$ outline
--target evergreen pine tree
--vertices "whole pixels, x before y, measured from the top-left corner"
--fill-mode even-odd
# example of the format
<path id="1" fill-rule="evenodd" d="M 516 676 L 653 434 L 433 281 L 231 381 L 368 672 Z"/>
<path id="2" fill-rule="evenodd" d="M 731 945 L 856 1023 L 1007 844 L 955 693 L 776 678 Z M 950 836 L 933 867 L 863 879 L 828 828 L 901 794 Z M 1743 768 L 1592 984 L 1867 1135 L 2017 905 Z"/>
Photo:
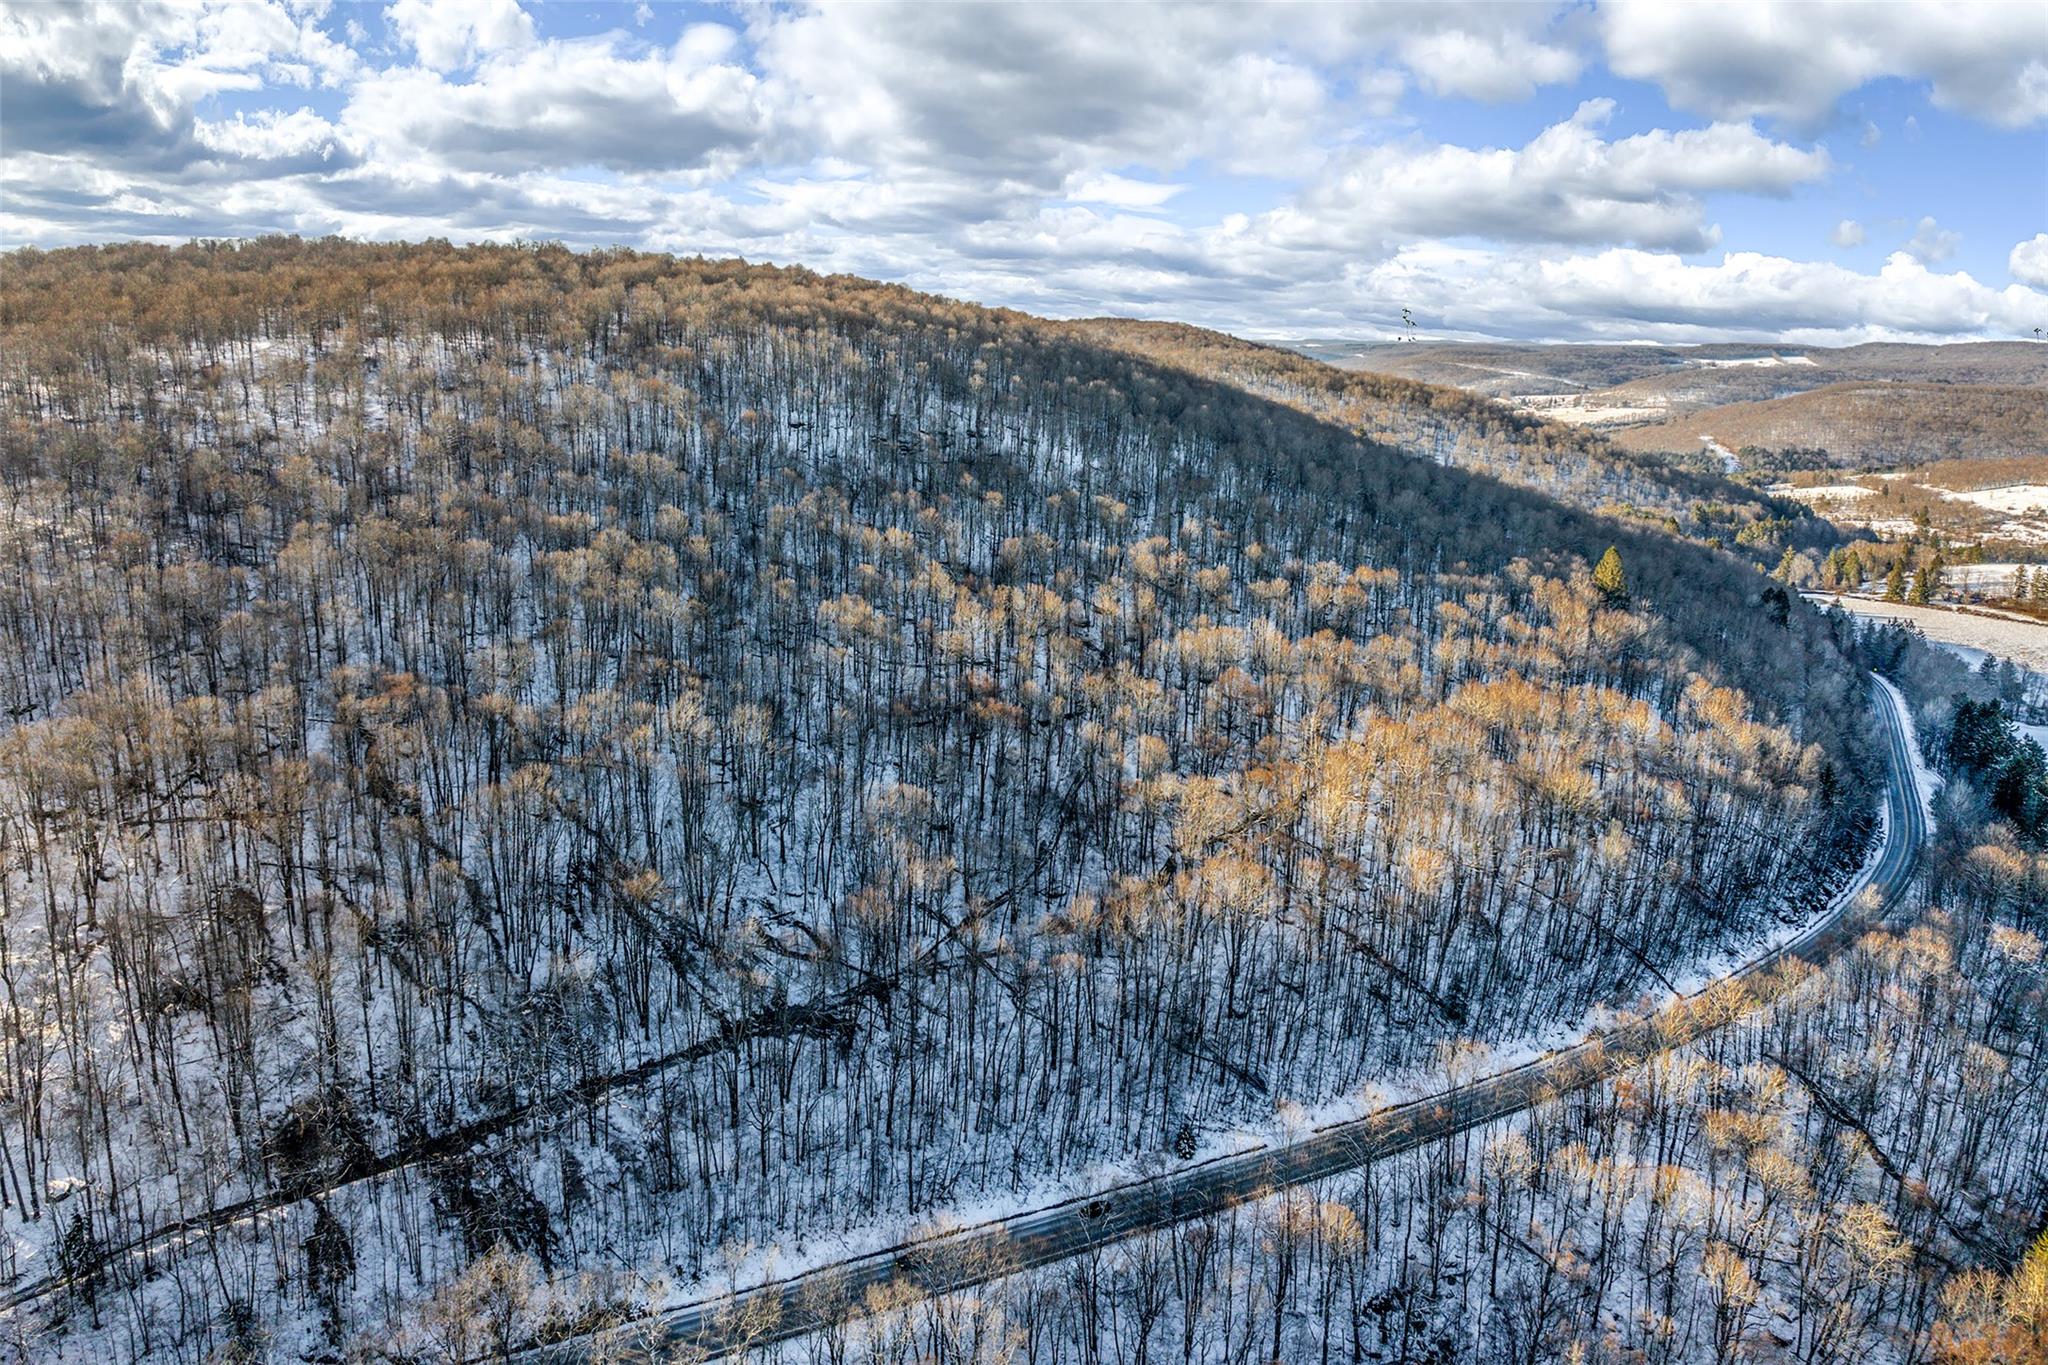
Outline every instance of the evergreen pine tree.
<path id="1" fill-rule="evenodd" d="M 69 1281 L 71 1289 L 89 1307 L 94 1327 L 98 1327 L 97 1294 L 100 1283 L 100 1265 L 102 1249 L 84 1213 L 74 1210 L 55 1251 L 58 1274 Z"/>
<path id="2" fill-rule="evenodd" d="M 1908 601 L 1917 605 L 1927 605 L 1934 601 L 1939 590 L 1944 566 L 1940 553 L 1936 550 L 1925 564 L 1920 567 L 1915 575 Z"/>
<path id="3" fill-rule="evenodd" d="M 1610 544 L 1593 571 L 1593 585 L 1610 601 L 1626 601 L 1629 596 L 1629 591 L 1625 569 L 1617 548 Z"/>
<path id="4" fill-rule="evenodd" d="M 1888 602 L 1902 602 L 1905 598 L 1905 571 L 1903 558 L 1894 562 L 1887 576 L 1884 594 L 1884 600 Z"/>

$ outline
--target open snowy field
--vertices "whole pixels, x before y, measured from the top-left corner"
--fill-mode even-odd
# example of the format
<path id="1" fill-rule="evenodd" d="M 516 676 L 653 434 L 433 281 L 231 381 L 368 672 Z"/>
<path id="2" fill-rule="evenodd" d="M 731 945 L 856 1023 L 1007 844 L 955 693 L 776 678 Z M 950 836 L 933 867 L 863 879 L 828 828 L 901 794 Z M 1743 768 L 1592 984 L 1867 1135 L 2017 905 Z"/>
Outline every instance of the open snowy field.
<path id="1" fill-rule="evenodd" d="M 1875 491 L 1857 484 L 1832 484 L 1807 487 L 1798 487 L 1781 483 L 1769 486 L 1766 491 L 1774 495 L 1810 504 L 1826 501 L 1843 500 L 1856 500 L 1875 496 Z"/>
<path id="2" fill-rule="evenodd" d="M 2001 487 L 1961 491 L 1944 491 L 1943 496 L 1949 500 L 1966 502 L 1993 511 L 2014 514 L 2037 514 L 2048 517 L 2048 484 L 2016 484 Z"/>
<path id="3" fill-rule="evenodd" d="M 2026 567 L 2031 574 L 2034 565 L 2023 566 L 2017 562 L 2002 561 L 1973 564 L 1953 565 L 1944 570 L 1943 581 L 1946 588 L 1990 594 L 2003 594 L 2009 592 L 2019 569 Z"/>
<path id="4" fill-rule="evenodd" d="M 2002 617 L 1991 617 L 1957 611 L 1828 594 L 1810 594 L 1810 600 L 1840 606 L 1855 615 L 1871 619 L 1911 621 L 1930 641 L 1987 652 L 2035 671 L 2048 671 L 2048 626 Z"/>
<path id="5" fill-rule="evenodd" d="M 1702 358 L 1691 360 L 1691 364 L 1704 368 L 1776 368 L 1786 366 L 1811 366 L 1815 363 L 1810 356 L 1802 355 L 1788 356 L 1770 355 L 1757 357 L 1735 358 Z"/>
<path id="6" fill-rule="evenodd" d="M 1507 400 L 1517 408 L 1572 425 L 1591 426 L 1629 425 L 1660 420 L 1669 414 L 1667 405 L 1617 404 L 1575 395 L 1514 395 Z"/>

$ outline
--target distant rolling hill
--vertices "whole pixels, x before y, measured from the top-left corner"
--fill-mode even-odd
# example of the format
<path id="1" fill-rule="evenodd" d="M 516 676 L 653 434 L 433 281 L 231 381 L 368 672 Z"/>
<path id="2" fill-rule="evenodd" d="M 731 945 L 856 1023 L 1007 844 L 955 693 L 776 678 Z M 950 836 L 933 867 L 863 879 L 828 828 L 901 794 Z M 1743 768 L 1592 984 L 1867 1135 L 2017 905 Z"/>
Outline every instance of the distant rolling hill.
<path id="1" fill-rule="evenodd" d="M 1854 378 L 2001 385 L 2048 385 L 2048 346 L 2021 341 L 1936 345 L 1874 343 L 1842 348 L 1747 344 L 1687 346 L 1629 345 L 1522 345 L 1487 343 L 1365 343 L 1311 341 L 1288 342 L 1289 348 L 1335 365 L 1459 387 L 1492 395 L 1610 389 L 1648 379 L 1665 380 L 1682 375 L 1693 382 L 1710 381 L 1719 401 L 1770 396 Z M 1524 387 L 1536 380 L 1548 387 Z"/>
<path id="2" fill-rule="evenodd" d="M 1837 348 L 1744 345 L 1676 346 L 1557 346 L 1301 343 L 1293 348 L 1344 368 L 1462 388 L 1559 421 L 1609 432 L 1627 450 L 1691 454 L 1710 436 L 1723 447 L 1801 452 L 1796 463 L 1866 465 L 1939 458 L 1988 458 L 2048 451 L 2048 346 L 2020 341 L 1934 346 L 1883 343 Z"/>
<path id="3" fill-rule="evenodd" d="M 1727 539 L 1748 522 L 1784 517 L 1788 509 L 1699 457 L 1699 441 L 1679 450 L 1682 460 L 1619 447 L 1598 431 L 1514 408 L 1494 398 L 1456 386 L 1324 363 L 1289 348 L 1264 345 L 1184 324 L 1093 319 L 1063 325 L 1080 338 L 1238 388 L 1340 424 L 1372 440 L 1539 492 L 1586 509 L 1656 521 L 1698 537 Z M 1765 543 L 1769 558 L 1776 555 L 1775 541 Z"/>
<path id="4" fill-rule="evenodd" d="M 1728 449 L 1794 450 L 1826 453 L 1805 463 L 1863 467 L 1945 459 L 1998 458 L 2048 453 L 2048 394 L 2037 388 L 1941 383 L 1849 382 L 1762 401 L 1728 403 L 1691 410 L 1659 422 L 1612 431 L 1611 436 L 1619 445 L 1642 452 L 1693 449 L 1709 437 Z"/>

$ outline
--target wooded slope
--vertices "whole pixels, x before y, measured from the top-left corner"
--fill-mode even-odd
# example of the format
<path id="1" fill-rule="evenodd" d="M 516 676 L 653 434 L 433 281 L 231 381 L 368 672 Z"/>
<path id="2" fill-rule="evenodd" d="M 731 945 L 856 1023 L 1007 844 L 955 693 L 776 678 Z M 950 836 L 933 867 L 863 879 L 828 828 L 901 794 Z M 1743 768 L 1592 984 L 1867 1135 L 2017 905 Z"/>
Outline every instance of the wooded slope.
<path id="1" fill-rule="evenodd" d="M 1462 388 L 1324 364 L 1283 348 L 1265 346 L 1186 325 L 1101 319 L 1071 324 L 1081 336 L 1284 403 L 1345 427 L 1364 438 L 1442 463 L 1482 473 L 1583 509 L 1634 518 L 1682 534 L 1731 542 L 1746 525 L 1802 515 L 1755 490 L 1702 468 L 1695 439 L 1689 458 L 1669 459 L 1619 447 L 1592 431 L 1526 414 Z M 1819 525 L 1781 529 L 1757 555 L 1769 563 L 1786 544 L 1807 545 L 1826 532 Z"/>
<path id="2" fill-rule="evenodd" d="M 0 263 L 0 633 L 0 849 L 0 1278 L 80 1277 L 14 1320 L 46 1347 L 84 1355 L 287 1348 L 441 1331 L 431 1300 L 498 1247 L 592 1314 L 715 1270 L 724 1244 L 802 1244 L 1170 1148 L 1176 1135 L 1341 1095 L 1462 1037 L 1498 1038 L 1657 986 L 1657 976 L 1813 897 L 1865 814 L 1857 675 L 1810 611 L 1737 560 L 1361 437 L 1351 425 L 1046 323 L 841 277 L 627 253 L 278 241 L 13 254 Z M 108 1256 L 151 1228 L 273 1190 L 323 1195 L 220 1233 L 202 1255 Z M 1626 596 L 1585 569 L 1612 542 L 1628 572 Z M 414 1148 L 438 1160 L 358 1181 Z"/>

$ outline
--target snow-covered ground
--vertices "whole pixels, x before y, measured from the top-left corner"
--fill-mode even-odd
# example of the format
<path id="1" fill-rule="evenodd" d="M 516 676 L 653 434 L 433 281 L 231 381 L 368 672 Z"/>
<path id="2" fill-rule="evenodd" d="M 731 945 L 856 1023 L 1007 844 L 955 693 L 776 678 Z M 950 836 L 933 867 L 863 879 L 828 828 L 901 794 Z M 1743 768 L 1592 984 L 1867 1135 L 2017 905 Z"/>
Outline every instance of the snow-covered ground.
<path id="1" fill-rule="evenodd" d="M 2048 484 L 2016 484 L 1993 488 L 1957 491 L 1915 481 L 1912 486 L 1920 491 L 1985 512 L 2006 514 L 2007 519 L 1979 535 L 2026 543 L 2048 543 Z M 1908 535 L 1919 529 L 1911 520 L 1900 517 L 1873 519 L 1867 514 L 1877 509 L 1868 501 L 1876 496 L 1876 490 L 1857 484 L 1839 482 L 1802 488 L 1780 481 L 1765 489 L 1773 495 L 1824 508 L 1827 516 L 1841 525 L 1861 527 L 1878 533 Z M 1907 472 L 1889 472 L 1872 476 L 1889 481 L 1912 478 Z M 1724 448 L 1705 436 L 1709 452 L 1730 459 Z"/>
<path id="2" fill-rule="evenodd" d="M 1796 487 L 1789 484 L 1779 483 L 1768 486 L 1765 491 L 1773 495 L 1810 504 L 1827 501 L 1852 501 L 1876 496 L 1875 490 L 1854 484 L 1832 484 L 1807 487 Z"/>
<path id="3" fill-rule="evenodd" d="M 1884 853 L 1889 831 L 1888 806 L 1881 799 L 1877 805 L 1876 835 L 1861 867 L 1829 902 L 1823 913 L 1773 926 L 1745 941 L 1732 941 L 1717 954 L 1703 958 L 1673 981 L 1679 996 L 1693 996 L 1745 966 L 1794 941 L 1820 921 L 1866 891 Z M 1924 783 L 1931 780 L 1938 785 L 1939 779 L 1925 769 L 1913 733 L 1910 708 L 1903 710 L 1916 766 L 1915 778 L 1931 818 L 1931 790 Z M 1877 680 L 1890 690 L 1891 684 Z"/>
<path id="4" fill-rule="evenodd" d="M 1944 570 L 1944 585 L 1949 588 L 1987 593 L 2005 594 L 2011 589 L 2016 572 L 2024 566 L 2031 572 L 2034 566 L 2006 561 L 1950 566 Z"/>
<path id="5" fill-rule="evenodd" d="M 1876 836 L 1857 871 L 1818 913 L 1766 927 L 1699 960 L 1673 978 L 1671 993 L 1623 1004 L 1597 1006 L 1578 1019 L 1555 1021 L 1518 1039 L 1492 1044 L 1446 1044 L 1431 1063 L 1392 1072 L 1355 1090 L 1308 1107 L 1283 1099 L 1267 1121 L 1202 1131 L 1192 1162 L 1197 1164 L 1292 1143 L 1321 1130 L 1356 1120 L 1393 1106 L 1434 1096 L 1476 1079 L 1522 1066 L 1576 1045 L 1627 1020 L 1695 994 L 1796 939 L 1866 890 L 1883 855 L 1889 833 L 1886 803 L 1878 801 Z M 662 1303 L 672 1308 L 714 1297 L 732 1284 L 757 1283 L 879 1253 L 920 1235 L 969 1228 L 1101 1194 L 1160 1174 L 1158 1159 L 1094 1163 L 1065 1177 L 1048 1177 L 1023 1188 L 955 1204 L 939 1212 L 884 1219 L 848 1233 L 810 1238 L 797 1246 L 755 1247 L 727 1259 L 718 1276 L 670 1284 Z M 1921 757 L 1908 705 L 1889 681 L 1876 680 L 1895 700 L 1905 720 L 1916 786 L 1931 821 L 1933 797 L 1941 782 Z"/>
<path id="6" fill-rule="evenodd" d="M 1948 500 L 1966 502 L 1989 510 L 2011 514 L 2036 514 L 2048 517 L 2048 484 L 2016 484 L 1998 487 L 1963 491 L 1938 490 Z"/>
<path id="7" fill-rule="evenodd" d="M 1988 512 L 2004 514 L 2008 517 L 1987 534 L 2011 541 L 2026 543 L 2048 543 L 2048 484 L 2022 483 L 1990 488 L 1956 491 L 1923 484 L 1915 485 L 1948 501 L 1962 503 Z"/>
<path id="8" fill-rule="evenodd" d="M 1990 653 L 2035 671 L 2048 672 L 2048 625 L 2009 618 L 1846 596 L 1815 594 L 1811 599 L 1823 604 L 1838 604 L 1851 613 L 1868 619 L 1908 621 L 1917 626 L 1930 641 Z"/>
<path id="9" fill-rule="evenodd" d="M 2013 575 L 2020 567 L 2033 568 L 2015 561 L 1999 561 L 1947 566 L 1943 575 L 1946 586 L 1971 588 L 1981 590 L 2006 588 L 2010 586 Z"/>
<path id="10" fill-rule="evenodd" d="M 1774 368 L 1788 366 L 1811 366 L 1816 363 L 1807 355 L 1786 356 L 1771 355 L 1759 357 L 1695 359 L 1689 362 L 1694 365 L 1706 368 Z"/>
<path id="11" fill-rule="evenodd" d="M 1659 420 L 1668 415 L 1668 408 L 1661 404 L 1608 404 L 1589 397 L 1574 395 L 1514 395 L 1508 400 L 1520 409 L 1569 424 L 1592 426 L 1625 425 Z"/>

